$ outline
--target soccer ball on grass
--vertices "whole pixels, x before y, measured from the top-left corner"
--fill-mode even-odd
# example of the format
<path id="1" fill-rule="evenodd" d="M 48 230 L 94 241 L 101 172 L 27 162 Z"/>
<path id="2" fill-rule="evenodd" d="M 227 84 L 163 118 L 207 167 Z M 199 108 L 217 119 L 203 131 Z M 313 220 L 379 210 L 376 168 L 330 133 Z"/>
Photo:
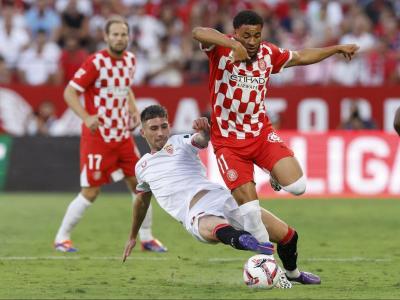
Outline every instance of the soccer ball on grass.
<path id="1" fill-rule="evenodd" d="M 271 255 L 258 254 L 251 257 L 248 260 L 244 265 L 243 276 L 244 281 L 247 286 L 253 288 L 258 288 L 271 289 L 278 283 L 281 271 L 273 256 Z"/>

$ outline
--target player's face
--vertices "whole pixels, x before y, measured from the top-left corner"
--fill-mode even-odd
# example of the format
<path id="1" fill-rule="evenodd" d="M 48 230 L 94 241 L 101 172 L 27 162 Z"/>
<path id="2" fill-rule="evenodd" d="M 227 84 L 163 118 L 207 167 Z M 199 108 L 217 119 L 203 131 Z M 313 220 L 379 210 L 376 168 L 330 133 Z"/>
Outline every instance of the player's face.
<path id="1" fill-rule="evenodd" d="M 127 28 L 126 24 L 122 23 L 112 23 L 109 29 L 109 33 L 105 35 L 105 40 L 107 44 L 109 49 L 112 53 L 112 54 L 121 55 L 126 48 L 127 48 L 129 40 L 128 28 Z"/>
<path id="2" fill-rule="evenodd" d="M 235 39 L 242 43 L 242 44 L 246 49 L 250 57 L 254 57 L 257 53 L 261 42 L 261 38 L 262 26 L 260 25 L 243 25 L 236 29 L 234 35 Z"/>
<path id="3" fill-rule="evenodd" d="M 166 118 L 157 117 L 152 119 L 147 120 L 143 125 L 141 132 L 142 136 L 146 139 L 152 151 L 160 151 L 165 145 L 170 135 L 170 129 L 168 121 Z"/>

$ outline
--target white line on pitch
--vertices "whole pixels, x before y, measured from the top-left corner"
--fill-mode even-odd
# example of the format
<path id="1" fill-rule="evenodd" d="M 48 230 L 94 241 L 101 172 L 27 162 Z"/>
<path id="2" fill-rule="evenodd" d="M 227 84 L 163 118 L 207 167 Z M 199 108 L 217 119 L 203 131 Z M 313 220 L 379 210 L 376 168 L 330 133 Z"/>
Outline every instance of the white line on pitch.
<path id="1" fill-rule="evenodd" d="M 76 256 L 13 256 L 8 257 L 0 257 L 0 261 L 7 261 L 30 260 L 32 261 L 37 260 L 121 260 L 121 257 L 98 257 Z M 222 262 L 241 262 L 245 259 L 241 258 L 226 258 L 218 257 L 206 259 L 200 259 L 184 257 L 164 257 L 132 256 L 127 259 L 134 260 L 163 261 L 176 261 L 180 260 L 195 261 Z M 326 258 L 323 257 L 319 258 L 308 258 L 302 259 L 302 261 L 311 262 L 388 262 L 393 261 L 389 258 L 376 258 L 358 257 L 336 258 Z"/>
<path id="2" fill-rule="evenodd" d="M 302 259 L 302 261 L 311 262 L 389 262 L 392 260 L 389 258 L 377 258 L 357 257 L 350 257 L 346 258 L 308 258 Z M 207 261 L 214 262 L 226 262 L 237 261 L 241 261 L 241 259 L 233 258 L 211 258 Z"/>

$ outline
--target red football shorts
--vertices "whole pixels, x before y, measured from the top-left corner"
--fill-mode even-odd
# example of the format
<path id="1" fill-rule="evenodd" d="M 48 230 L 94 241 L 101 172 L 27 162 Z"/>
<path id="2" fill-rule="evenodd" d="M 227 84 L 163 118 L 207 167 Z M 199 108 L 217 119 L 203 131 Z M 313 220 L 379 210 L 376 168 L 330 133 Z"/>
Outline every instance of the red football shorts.
<path id="1" fill-rule="evenodd" d="M 140 156 L 140 154 L 132 138 L 128 138 L 120 142 L 105 143 L 102 138 L 96 137 L 88 137 L 86 136 L 81 138 L 80 151 L 80 169 L 81 173 L 80 177 L 81 187 L 100 186 L 112 182 L 119 181 L 126 177 L 135 176 L 135 166 Z"/>
<path id="2" fill-rule="evenodd" d="M 244 147 L 219 147 L 215 153 L 220 173 L 222 176 L 227 187 L 232 190 L 248 182 L 254 181 L 254 164 L 267 171 L 271 171 L 276 162 L 285 157 L 293 157 L 294 155 L 293 151 L 289 149 L 272 128 L 270 127 L 258 137 L 254 138 L 254 142 Z"/>

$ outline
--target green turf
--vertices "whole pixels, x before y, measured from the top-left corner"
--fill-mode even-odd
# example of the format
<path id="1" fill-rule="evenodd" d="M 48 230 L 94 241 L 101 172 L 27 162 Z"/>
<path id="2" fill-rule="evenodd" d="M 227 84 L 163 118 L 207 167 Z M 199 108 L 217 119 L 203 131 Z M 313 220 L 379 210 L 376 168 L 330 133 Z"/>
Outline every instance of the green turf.
<path id="1" fill-rule="evenodd" d="M 400 279 L 398 270 L 400 266 L 400 231 L 399 222 L 400 200 L 285 200 L 263 201 L 263 205 L 288 222 L 298 230 L 300 236 L 299 251 L 299 264 L 301 268 L 319 274 L 323 282 L 321 286 L 296 286 L 290 290 L 250 290 L 242 282 L 242 265 L 249 256 L 250 252 L 236 251 L 224 245 L 211 246 L 197 242 L 176 222 L 155 205 L 154 232 L 170 249 L 166 254 L 143 253 L 136 248 L 129 260 L 123 265 L 120 260 L 130 225 L 130 202 L 128 194 L 102 194 L 98 200 L 75 230 L 73 238 L 80 254 L 69 254 L 55 253 L 50 246 L 67 205 L 74 195 L 70 194 L 1 194 L 0 202 L 0 299 L 69 299 L 73 298 L 100 299 L 168 298 L 173 299 L 351 299 L 400 299 Z"/>

